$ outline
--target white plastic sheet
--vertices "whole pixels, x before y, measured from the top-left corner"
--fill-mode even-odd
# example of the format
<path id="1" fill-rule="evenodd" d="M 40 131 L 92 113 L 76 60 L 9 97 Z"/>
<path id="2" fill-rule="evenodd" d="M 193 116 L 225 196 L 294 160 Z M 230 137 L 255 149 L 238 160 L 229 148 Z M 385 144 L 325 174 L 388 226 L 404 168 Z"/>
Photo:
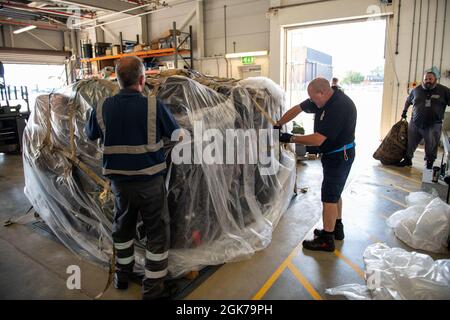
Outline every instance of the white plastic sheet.
<path id="1" fill-rule="evenodd" d="M 370 300 L 398 300 L 415 299 L 422 300 L 445 299 L 450 299 L 450 259 L 443 259 L 434 261 L 430 256 L 415 252 L 408 252 L 400 248 L 389 248 L 386 244 L 376 243 L 366 248 L 363 256 L 366 269 L 365 273 L 366 277 L 366 285 L 356 284 L 349 284 L 325 290 L 328 295 L 344 295 L 347 299 Z"/>
<path id="2" fill-rule="evenodd" d="M 395 235 L 401 240 L 413 248 L 438 253 L 443 253 L 448 252 L 448 242 L 450 226 L 450 206 L 435 196 L 422 192 L 412 193 L 407 197 L 408 208 L 396 212 L 389 217 L 387 221 L 388 226 L 394 229 Z"/>
<path id="3" fill-rule="evenodd" d="M 295 157 L 290 151 L 267 144 L 267 148 L 257 150 L 263 153 L 275 154 L 272 159 L 278 164 L 276 170 L 270 174 L 263 174 L 264 164 L 178 164 L 170 163 L 166 181 L 171 222 L 171 247 L 169 253 L 169 274 L 174 277 L 203 267 L 247 258 L 270 243 L 273 230 L 292 199 L 295 181 Z M 99 177 L 101 172 L 101 150 L 98 142 L 92 142 L 87 139 L 83 129 L 90 111 L 102 97 L 115 95 L 119 88 L 114 82 L 93 79 L 81 81 L 72 86 L 51 94 L 38 97 L 35 107 L 24 133 L 24 152 L 23 157 L 27 198 L 61 241 L 77 255 L 106 266 L 112 252 L 111 232 L 113 215 L 113 198 L 103 203 L 101 195 L 104 187 L 81 168 L 82 163 Z M 284 111 L 283 91 L 272 80 L 261 78 L 251 79 L 241 82 L 231 79 L 222 79 L 207 77 L 195 72 L 177 71 L 178 75 L 170 74 L 147 79 L 147 92 L 152 90 L 172 113 L 182 128 L 189 132 L 194 140 L 193 121 L 200 121 L 204 129 L 216 129 L 223 134 L 229 129 L 271 129 L 272 125 L 257 108 L 256 103 L 274 119 L 278 119 Z M 144 249 L 145 239 L 141 230 L 142 225 L 138 223 L 135 240 L 136 272 L 142 272 L 145 253 Z M 165 140 L 165 153 L 169 155 L 174 143 Z M 234 153 L 246 153 L 252 150 L 240 149 Z M 251 140 L 249 145 L 258 145 L 257 140 Z M 76 159 L 69 159 L 72 154 Z"/>

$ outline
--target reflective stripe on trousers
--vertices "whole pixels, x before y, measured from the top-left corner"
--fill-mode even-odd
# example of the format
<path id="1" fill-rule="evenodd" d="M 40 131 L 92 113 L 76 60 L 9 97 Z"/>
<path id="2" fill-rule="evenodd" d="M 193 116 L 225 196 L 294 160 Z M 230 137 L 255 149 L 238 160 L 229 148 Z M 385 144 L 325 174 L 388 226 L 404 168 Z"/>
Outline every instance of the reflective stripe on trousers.
<path id="1" fill-rule="evenodd" d="M 124 242 L 114 242 L 114 246 L 116 250 L 116 262 L 117 264 L 126 266 L 127 265 L 134 264 L 135 259 L 134 254 L 134 241 L 132 238 L 131 240 Z"/>

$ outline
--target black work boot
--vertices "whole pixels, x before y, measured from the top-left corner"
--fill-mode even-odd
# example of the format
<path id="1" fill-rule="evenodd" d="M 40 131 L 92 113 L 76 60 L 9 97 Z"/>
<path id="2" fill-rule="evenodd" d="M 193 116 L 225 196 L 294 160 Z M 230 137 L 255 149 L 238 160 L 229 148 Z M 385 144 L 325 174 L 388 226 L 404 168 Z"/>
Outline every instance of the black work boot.
<path id="1" fill-rule="evenodd" d="M 144 279 L 142 285 L 142 300 L 172 300 L 178 295 L 179 291 L 178 286 L 176 282 L 167 280 L 165 281 L 150 279 Z"/>
<path id="2" fill-rule="evenodd" d="M 344 233 L 344 227 L 342 223 L 343 222 L 336 221 L 334 232 L 334 239 L 337 240 L 343 240 L 345 236 Z M 317 237 L 322 235 L 324 231 L 322 230 L 324 229 L 315 229 L 314 232 L 314 236 Z"/>
<path id="3" fill-rule="evenodd" d="M 397 167 L 408 167 L 412 166 L 412 162 L 411 159 L 407 158 L 404 158 L 404 159 L 396 164 Z"/>
<path id="4" fill-rule="evenodd" d="M 428 160 L 426 162 L 426 169 L 431 170 L 433 167 L 434 161 Z"/>
<path id="5" fill-rule="evenodd" d="M 326 234 L 322 233 L 321 235 L 317 237 L 312 240 L 304 240 L 302 244 L 305 249 L 316 251 L 320 251 L 333 252 L 335 249 L 334 237 L 332 233 L 330 234 Z"/>
<path id="6" fill-rule="evenodd" d="M 122 276 L 116 272 L 114 275 L 113 282 L 115 288 L 121 290 L 126 290 L 128 287 L 128 280 L 126 277 Z"/>

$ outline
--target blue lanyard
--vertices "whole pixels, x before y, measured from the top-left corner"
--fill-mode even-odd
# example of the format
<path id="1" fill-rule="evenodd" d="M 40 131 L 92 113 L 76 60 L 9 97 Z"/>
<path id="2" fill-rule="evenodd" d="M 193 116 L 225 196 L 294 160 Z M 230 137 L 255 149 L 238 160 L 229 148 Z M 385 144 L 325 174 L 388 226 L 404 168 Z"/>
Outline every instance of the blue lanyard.
<path id="1" fill-rule="evenodd" d="M 345 145 L 342 147 L 336 150 L 326 153 L 326 154 L 330 154 L 346 150 L 347 149 L 349 149 L 355 147 L 355 143 L 353 141 L 352 143 Z"/>

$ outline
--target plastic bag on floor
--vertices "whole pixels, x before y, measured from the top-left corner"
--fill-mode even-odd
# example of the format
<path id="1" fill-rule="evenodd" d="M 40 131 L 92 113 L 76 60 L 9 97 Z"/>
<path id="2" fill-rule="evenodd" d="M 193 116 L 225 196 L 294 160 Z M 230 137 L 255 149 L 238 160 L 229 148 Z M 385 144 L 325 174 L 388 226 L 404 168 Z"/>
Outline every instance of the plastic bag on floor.
<path id="1" fill-rule="evenodd" d="M 352 300 L 372 300 L 371 296 L 370 291 L 366 285 L 354 284 L 347 284 L 345 285 L 339 286 L 334 288 L 326 289 L 326 294 L 331 295 L 342 295 L 346 297 L 347 299 Z"/>
<path id="2" fill-rule="evenodd" d="M 406 203 L 409 208 L 409 206 L 420 205 L 425 206 L 429 204 L 432 200 L 438 197 L 437 191 L 433 190 L 433 194 L 421 191 L 419 192 L 413 192 L 406 196 Z"/>
<path id="3" fill-rule="evenodd" d="M 408 252 L 400 248 L 390 248 L 386 244 L 376 243 L 366 248 L 363 256 L 366 269 L 365 273 L 366 281 L 366 285 L 356 284 L 349 284 L 325 290 L 326 293 L 332 295 L 343 295 L 349 299 L 397 300 L 414 299 L 428 300 L 441 299 L 450 299 L 450 259 L 433 260 L 430 256 L 415 252 Z"/>
<path id="4" fill-rule="evenodd" d="M 401 240 L 413 248 L 439 253 L 448 251 L 448 241 L 450 226 L 450 206 L 437 197 L 430 201 L 432 195 L 421 192 L 421 194 L 417 193 L 412 193 L 407 198 L 407 202 L 411 204 L 415 204 L 406 209 L 395 212 L 387 221 L 388 226 L 394 229 L 395 235 Z M 430 202 L 425 205 L 416 205 L 419 203 L 424 204 Z"/>

